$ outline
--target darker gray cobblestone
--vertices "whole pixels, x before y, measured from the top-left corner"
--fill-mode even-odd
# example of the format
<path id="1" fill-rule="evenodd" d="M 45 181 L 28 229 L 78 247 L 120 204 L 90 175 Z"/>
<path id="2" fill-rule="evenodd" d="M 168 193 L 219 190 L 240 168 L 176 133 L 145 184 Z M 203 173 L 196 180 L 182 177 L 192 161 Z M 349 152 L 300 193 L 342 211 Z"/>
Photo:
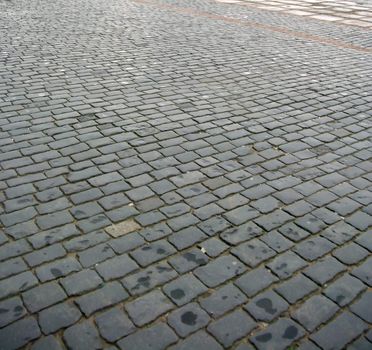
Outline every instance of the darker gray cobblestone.
<path id="1" fill-rule="evenodd" d="M 371 69 L 369 54 L 361 49 L 371 46 L 366 31 L 251 9 L 206 0 L 145 2 L 134 0 L 41 2 L 0 1 L 0 151 L 0 350 L 25 349 L 228 349 L 287 349 L 298 344 L 298 349 L 362 349 L 371 347 L 370 323 L 372 267 L 371 212 L 371 100 L 368 76 Z M 319 36 L 295 38 L 283 28 Z M 249 25 L 247 21 L 273 26 L 275 30 Z M 339 46 L 321 39 L 338 39 Z M 360 49 L 345 47 L 351 42 Z"/>

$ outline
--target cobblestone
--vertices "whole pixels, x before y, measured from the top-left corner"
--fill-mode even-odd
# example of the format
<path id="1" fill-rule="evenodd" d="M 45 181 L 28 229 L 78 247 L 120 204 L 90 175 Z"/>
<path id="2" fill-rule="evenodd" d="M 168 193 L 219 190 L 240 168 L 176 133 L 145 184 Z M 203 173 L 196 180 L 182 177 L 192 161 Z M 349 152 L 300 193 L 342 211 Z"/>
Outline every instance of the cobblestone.
<path id="1" fill-rule="evenodd" d="M 125 314 L 123 311 L 118 308 L 114 308 L 105 312 L 97 317 L 96 321 L 99 331 L 103 338 L 110 342 L 113 342 L 135 331 L 135 327 L 129 318 Z"/>
<path id="2" fill-rule="evenodd" d="M 208 326 L 208 330 L 223 344 L 225 348 L 230 346 L 237 340 L 243 337 L 248 334 L 251 330 L 255 328 L 256 324 L 244 311 L 239 310 L 225 316 L 218 320 L 213 322 Z"/>
<path id="3" fill-rule="evenodd" d="M 103 3 L 96 0 L 55 2 L 18 0 L 0 2 L 0 95 L 0 349 L 187 349 L 191 348 L 230 349 L 297 349 L 364 348 L 371 343 L 370 323 L 371 250 L 372 201 L 371 190 L 370 95 L 371 7 L 368 1 L 315 1 L 205 0 L 110 0 Z"/>

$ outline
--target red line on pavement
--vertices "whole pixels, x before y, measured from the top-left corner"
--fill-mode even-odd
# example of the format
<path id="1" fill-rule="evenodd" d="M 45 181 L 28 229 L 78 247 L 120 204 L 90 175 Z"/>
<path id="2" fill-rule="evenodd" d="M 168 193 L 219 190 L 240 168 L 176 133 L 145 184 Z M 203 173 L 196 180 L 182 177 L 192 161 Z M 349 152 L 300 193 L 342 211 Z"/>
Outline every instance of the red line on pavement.
<path id="1" fill-rule="evenodd" d="M 178 13 L 212 19 L 220 20 L 226 22 L 240 25 L 250 27 L 258 28 L 288 35 L 295 38 L 299 38 L 336 47 L 348 49 L 366 53 L 372 53 L 372 49 L 363 47 L 348 43 L 339 40 L 326 38 L 281 27 L 256 22 L 247 20 L 243 20 L 209 13 L 204 11 L 200 11 L 190 8 L 180 7 L 175 5 L 165 4 L 149 0 L 132 0 L 135 2 L 155 6 L 159 8 L 171 10 Z"/>

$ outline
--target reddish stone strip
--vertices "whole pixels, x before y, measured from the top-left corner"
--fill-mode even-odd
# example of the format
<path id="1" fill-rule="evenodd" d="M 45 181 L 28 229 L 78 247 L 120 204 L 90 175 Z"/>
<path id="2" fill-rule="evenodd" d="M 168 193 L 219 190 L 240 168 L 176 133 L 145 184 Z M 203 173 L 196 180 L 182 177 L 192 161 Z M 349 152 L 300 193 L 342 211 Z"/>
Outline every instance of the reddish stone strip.
<path id="1" fill-rule="evenodd" d="M 372 48 L 366 48 L 341 41 L 339 40 L 326 38 L 310 34 L 303 32 L 296 31 L 285 28 L 280 27 L 267 24 L 264 24 L 252 21 L 237 19 L 224 16 L 220 15 L 213 14 L 203 11 L 197 11 L 193 9 L 175 6 L 176 5 L 162 4 L 157 2 L 146 0 L 132 0 L 138 3 L 148 4 L 154 6 L 164 9 L 168 9 L 174 11 L 178 13 L 207 18 L 221 20 L 225 22 L 232 23 L 245 26 L 250 27 L 258 28 L 275 32 L 287 34 L 295 38 L 299 38 L 324 44 L 334 46 L 334 47 L 350 49 L 361 52 L 372 53 Z"/>
<path id="2" fill-rule="evenodd" d="M 346 26 L 350 27 L 351 26 L 363 31 L 371 31 L 372 29 L 372 28 L 364 26 L 362 26 L 350 23 L 345 23 L 345 21 L 353 20 L 351 18 L 341 17 L 340 16 L 341 20 L 333 21 L 327 21 L 323 19 L 320 19 L 313 17 L 318 15 L 320 16 L 323 14 L 314 12 L 307 15 L 296 14 L 293 10 L 281 11 L 268 8 L 264 8 L 257 6 L 255 6 L 255 4 L 242 1 L 239 2 L 233 4 L 248 7 L 257 10 L 265 11 L 269 11 L 275 13 L 283 14 L 283 15 L 300 17 L 305 20 L 308 21 L 320 21 L 335 24 L 335 25 Z M 222 3 L 224 2 L 219 2 Z"/>

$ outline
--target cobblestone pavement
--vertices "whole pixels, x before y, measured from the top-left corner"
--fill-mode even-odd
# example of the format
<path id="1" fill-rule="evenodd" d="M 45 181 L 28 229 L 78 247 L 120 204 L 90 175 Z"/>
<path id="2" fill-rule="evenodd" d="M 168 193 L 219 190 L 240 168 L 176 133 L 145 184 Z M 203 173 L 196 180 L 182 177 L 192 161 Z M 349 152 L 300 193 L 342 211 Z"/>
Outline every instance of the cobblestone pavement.
<path id="1" fill-rule="evenodd" d="M 368 28 L 372 28 L 372 1 L 370 0 L 349 1 L 337 0 L 274 0 L 270 1 L 256 0 L 215 0 L 224 3 L 237 3 L 250 5 L 262 9 L 281 12 L 320 20 L 329 21 L 342 24 L 353 25 Z"/>
<path id="2" fill-rule="evenodd" d="M 372 37 L 365 29 L 315 20 L 303 21 L 302 17 L 212 1 L 122 0 L 0 1 L 0 162 L 1 217 L 0 244 L 0 349 L 104 349 L 111 350 L 184 349 L 295 349 L 371 349 L 372 295 L 372 243 L 371 142 L 371 105 Z"/>

